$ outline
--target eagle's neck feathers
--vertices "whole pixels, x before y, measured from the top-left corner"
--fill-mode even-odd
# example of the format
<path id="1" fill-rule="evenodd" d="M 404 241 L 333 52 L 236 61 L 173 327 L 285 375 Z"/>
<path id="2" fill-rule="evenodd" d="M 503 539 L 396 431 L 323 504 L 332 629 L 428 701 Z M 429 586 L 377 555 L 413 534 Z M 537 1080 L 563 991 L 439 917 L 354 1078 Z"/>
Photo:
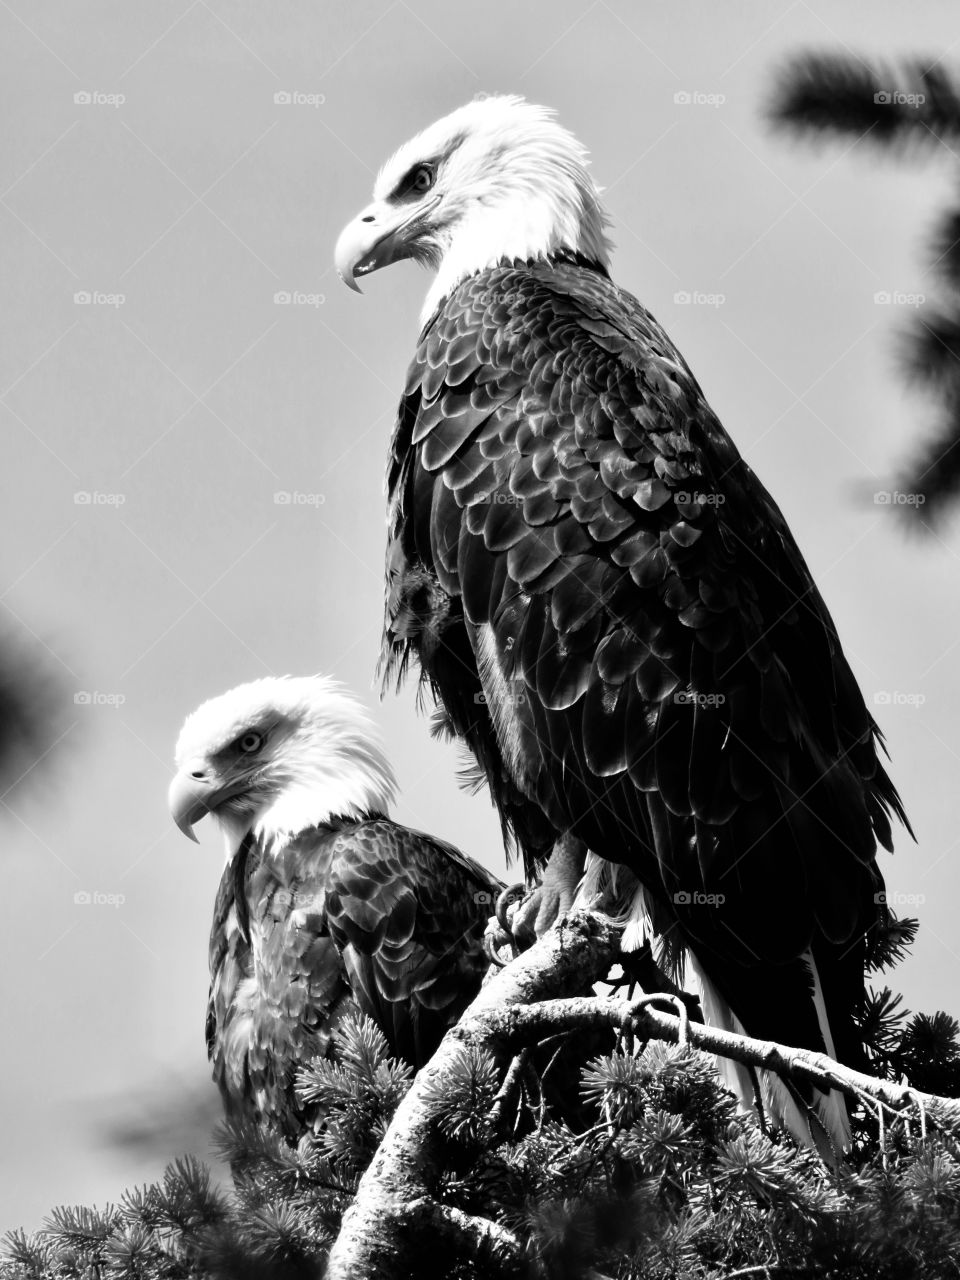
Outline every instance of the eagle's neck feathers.
<path id="1" fill-rule="evenodd" d="M 372 812 L 387 813 L 393 802 L 396 784 L 390 767 L 378 745 L 356 736 L 324 748 L 320 743 L 316 751 L 294 763 L 289 780 L 256 817 L 252 826 L 253 833 L 269 852 L 277 853 L 298 833 L 313 827 L 327 825 L 333 820 L 363 821 Z"/>
<path id="2" fill-rule="evenodd" d="M 605 231 L 609 221 L 588 168 L 586 153 L 571 135 L 550 121 L 543 121 L 509 151 L 509 158 L 498 172 L 491 158 L 475 173 L 469 171 L 461 178 L 467 197 L 436 230 L 429 256 L 438 273 L 427 295 L 421 318 L 424 323 L 440 303 L 462 280 L 506 260 L 520 261 L 543 260 L 564 251 L 608 269 L 612 245 Z"/>

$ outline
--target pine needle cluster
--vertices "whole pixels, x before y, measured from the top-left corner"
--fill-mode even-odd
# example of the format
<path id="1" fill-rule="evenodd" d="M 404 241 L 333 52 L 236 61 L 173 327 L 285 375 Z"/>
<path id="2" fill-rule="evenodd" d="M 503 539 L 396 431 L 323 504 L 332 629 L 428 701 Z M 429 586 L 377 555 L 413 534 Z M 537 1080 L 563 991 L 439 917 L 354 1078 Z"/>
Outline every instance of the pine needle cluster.
<path id="1" fill-rule="evenodd" d="M 576 1035 L 511 1060 L 464 1042 L 445 1073 L 430 1083 L 429 1193 L 434 1203 L 465 1221 L 484 1221 L 518 1244 L 525 1275 L 562 1280 L 609 1276 L 610 1280 L 710 1280 L 737 1275 L 830 1276 L 840 1280 L 901 1280 L 960 1276 L 960 1134 L 912 1113 L 879 1117 L 868 1104 L 855 1110 L 854 1157 L 835 1169 L 752 1115 L 743 1115 L 720 1081 L 713 1059 L 691 1048 L 612 1033 L 585 1063 Z M 339 1030 L 334 1058 L 315 1061 L 298 1073 L 297 1094 L 317 1120 L 296 1146 L 247 1124 L 228 1123 L 218 1132 L 218 1146 L 233 1171 L 233 1189 L 218 1189 L 201 1163 L 190 1156 L 171 1165 L 158 1183 L 128 1191 L 114 1207 L 55 1209 L 37 1233 L 8 1235 L 0 1280 L 292 1280 L 319 1275 L 364 1173 L 414 1075 L 394 1059 L 375 1024 L 357 1016 Z M 949 1097 L 960 1096 L 960 1027 L 945 1013 L 909 1015 L 888 988 L 870 993 L 862 1009 L 861 1028 L 875 1074 Z M 908 921 L 878 950 L 876 967 L 892 960 L 912 935 Z M 462 1278 L 498 1275 L 489 1257 L 482 1268 L 464 1259 L 443 1273 Z M 562 1056 L 580 1051 L 579 1072 L 562 1071 Z M 576 1106 L 571 1106 L 570 1082 L 578 1077 Z M 516 1256 L 502 1274 L 517 1275 Z"/>

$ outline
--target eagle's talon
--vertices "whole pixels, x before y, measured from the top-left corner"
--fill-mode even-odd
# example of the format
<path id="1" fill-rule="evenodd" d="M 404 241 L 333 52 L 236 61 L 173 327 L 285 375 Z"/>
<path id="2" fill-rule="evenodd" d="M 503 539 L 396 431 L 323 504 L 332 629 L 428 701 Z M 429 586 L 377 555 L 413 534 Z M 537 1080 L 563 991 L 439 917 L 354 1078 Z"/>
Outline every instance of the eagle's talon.
<path id="1" fill-rule="evenodd" d="M 493 936 L 486 934 L 483 940 L 483 948 L 492 966 L 499 968 L 504 968 L 509 962 L 501 958 L 495 941 Z"/>
<path id="2" fill-rule="evenodd" d="M 497 899 L 495 910 L 496 918 L 504 932 L 512 937 L 513 933 L 512 920 L 508 913 L 510 907 L 522 902 L 528 887 L 522 883 L 517 883 L 504 889 Z"/>
<path id="3" fill-rule="evenodd" d="M 490 916 L 483 938 L 483 949 L 491 965 L 500 968 L 505 967 L 519 953 L 513 937 L 509 930 L 502 928 L 497 916 Z M 504 958 L 501 953 L 504 948 L 509 948 L 509 958 Z M 509 893 L 508 889 L 503 893 Z"/>

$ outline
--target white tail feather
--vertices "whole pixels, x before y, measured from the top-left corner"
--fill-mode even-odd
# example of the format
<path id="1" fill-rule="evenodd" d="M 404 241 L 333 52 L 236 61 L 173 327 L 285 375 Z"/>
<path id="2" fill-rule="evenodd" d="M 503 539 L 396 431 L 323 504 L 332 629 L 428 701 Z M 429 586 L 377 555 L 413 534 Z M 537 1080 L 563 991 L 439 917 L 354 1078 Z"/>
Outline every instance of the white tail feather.
<path id="1" fill-rule="evenodd" d="M 836 1089 L 823 1092 L 817 1090 L 814 1094 L 814 1103 L 818 1116 L 831 1139 L 842 1150 L 847 1150 L 853 1144 L 848 1111 L 843 1097 Z M 802 956 L 808 967 L 813 985 L 813 994 L 820 1030 L 828 1055 L 836 1060 L 835 1044 L 828 1018 L 819 975 L 813 955 L 808 951 Z"/>
<path id="2" fill-rule="evenodd" d="M 811 1117 L 800 1105 L 787 1085 L 774 1073 L 758 1069 L 757 1076 L 764 1108 L 775 1125 L 788 1131 L 802 1144 L 816 1148 L 827 1160 L 834 1161 L 838 1153 L 849 1148 L 851 1141 L 849 1118 L 843 1098 L 834 1089 L 827 1092 L 813 1090 L 813 1111 L 825 1133 L 819 1134 L 811 1124 Z M 708 1025 L 746 1035 L 743 1025 L 709 979 L 693 953 L 687 950 L 687 973 L 698 990 L 705 1020 Z M 751 1073 L 746 1066 L 718 1056 L 718 1069 L 726 1085 L 737 1098 L 744 1112 L 754 1112 L 756 1101 Z M 804 957 L 811 971 L 818 1017 L 825 1044 L 830 1055 L 834 1056 L 833 1043 L 815 963 L 809 953 Z"/>
<path id="3" fill-rule="evenodd" d="M 756 1074 L 763 1106 L 773 1124 L 790 1132 L 799 1142 L 816 1148 L 831 1163 L 839 1152 L 850 1148 L 852 1138 L 845 1100 L 836 1090 L 813 1090 L 812 1111 L 799 1103 L 790 1088 L 774 1073 L 758 1070 Z M 620 946 L 624 952 L 638 951 L 646 939 L 655 939 L 646 891 L 629 870 L 589 852 L 586 859 L 574 905 L 603 910 L 613 923 L 625 929 Z M 686 973 L 699 998 L 706 1024 L 746 1036 L 746 1029 L 707 976 L 694 954 L 686 951 Z M 756 1102 L 753 1074 L 746 1066 L 724 1057 L 716 1058 L 720 1077 L 746 1113 L 754 1113 Z M 812 953 L 802 955 L 810 974 L 819 1027 L 827 1053 L 835 1058 L 836 1054 L 819 976 Z"/>
<path id="4" fill-rule="evenodd" d="M 623 866 L 588 852 L 584 863 L 584 873 L 579 884 L 574 906 L 599 909 L 617 926 L 624 929 L 620 948 L 625 952 L 639 951 L 648 937 L 652 940 L 654 934 L 645 890 L 633 874 Z"/>

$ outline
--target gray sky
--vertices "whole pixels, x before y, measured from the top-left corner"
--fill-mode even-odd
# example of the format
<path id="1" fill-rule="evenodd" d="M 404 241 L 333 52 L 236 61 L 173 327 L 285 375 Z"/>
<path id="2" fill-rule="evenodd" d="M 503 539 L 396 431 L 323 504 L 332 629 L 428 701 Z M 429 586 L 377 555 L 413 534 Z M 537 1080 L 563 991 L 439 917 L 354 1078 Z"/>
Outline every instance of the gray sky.
<path id="1" fill-rule="evenodd" d="M 955 534 L 909 543 L 872 498 L 925 427 L 924 408 L 901 388 L 892 355 L 908 307 L 874 303 L 877 291 L 933 294 L 921 248 L 955 176 L 955 160 L 895 165 L 862 148 L 795 149 L 767 133 L 760 108 L 785 54 L 807 45 L 954 55 L 955 5 L 658 2 L 532 3 L 362 0 L 353 6 L 285 2 L 0 0 L 4 129 L 0 157 L 4 331 L 0 370 L 6 453 L 0 583 L 7 624 L 40 634 L 65 678 L 68 731 L 55 773 L 29 797 L 4 804 L 0 1008 L 7 1034 L 0 1100 L 2 1227 L 35 1226 L 54 1203 L 116 1199 L 126 1185 L 161 1172 L 105 1144 L 102 1125 L 170 1084 L 187 1089 L 207 1078 L 203 1040 L 207 931 L 222 858 L 212 829 L 197 849 L 172 828 L 164 806 L 174 740 L 183 716 L 204 698 L 266 673 L 332 672 L 369 697 L 381 623 L 384 453 L 428 278 L 407 263 L 369 279 L 362 300 L 339 285 L 330 263 L 337 231 L 369 198 L 376 168 L 404 138 L 479 91 L 514 91 L 551 105 L 590 148 L 613 220 L 614 274 L 667 325 L 741 450 L 782 506 L 836 620 L 851 663 L 888 736 L 893 769 L 919 837 L 882 862 L 892 892 L 920 896 L 921 942 L 894 979 L 913 1008 L 958 1010 L 955 835 L 960 545 Z M 378 711 L 402 783 L 400 819 L 442 835 L 502 873 L 497 828 L 487 801 L 457 792 L 454 751 L 432 743 L 409 690 Z M 124 901 L 75 903 L 84 890 Z M 275 305 L 279 291 L 315 296 Z M 677 303 L 678 292 L 724 299 Z"/>

